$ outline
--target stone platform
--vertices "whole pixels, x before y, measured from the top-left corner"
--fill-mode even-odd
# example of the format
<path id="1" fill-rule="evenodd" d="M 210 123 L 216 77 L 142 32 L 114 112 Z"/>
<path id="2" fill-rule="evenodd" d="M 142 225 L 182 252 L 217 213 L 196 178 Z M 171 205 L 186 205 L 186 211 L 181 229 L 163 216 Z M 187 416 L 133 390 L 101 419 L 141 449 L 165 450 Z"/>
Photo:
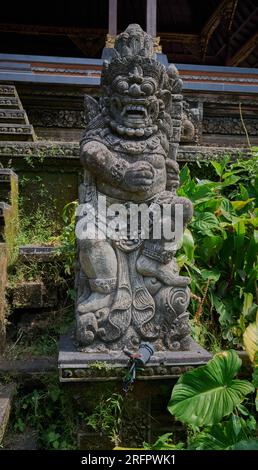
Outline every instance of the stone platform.
<path id="1" fill-rule="evenodd" d="M 116 351 L 108 353 L 93 353 L 81 352 L 76 349 L 71 336 L 62 336 L 60 340 L 59 356 L 58 361 L 59 374 L 61 382 L 76 382 L 113 381 L 121 380 L 126 373 L 129 361 L 128 357 L 121 351 Z M 192 340 L 190 351 L 164 351 L 155 353 L 147 364 L 144 369 L 138 371 L 137 375 L 137 379 L 142 380 L 155 380 L 176 378 L 185 372 L 198 366 L 206 364 L 212 357 L 208 352 Z"/>

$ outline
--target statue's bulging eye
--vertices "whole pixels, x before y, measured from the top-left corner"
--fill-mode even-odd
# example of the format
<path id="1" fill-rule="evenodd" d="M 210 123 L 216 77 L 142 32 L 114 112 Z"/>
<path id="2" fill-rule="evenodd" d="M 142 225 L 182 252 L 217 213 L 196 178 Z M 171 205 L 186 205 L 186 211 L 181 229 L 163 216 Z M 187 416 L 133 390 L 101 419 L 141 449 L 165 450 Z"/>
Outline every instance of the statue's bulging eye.
<path id="1" fill-rule="evenodd" d="M 118 92 L 124 92 L 128 90 L 129 86 L 127 82 L 125 81 L 120 81 L 116 83 L 116 87 Z"/>
<path id="2" fill-rule="evenodd" d="M 149 82 L 146 82 L 141 85 L 141 89 L 146 95 L 150 95 L 154 93 L 154 88 L 153 84 Z"/>

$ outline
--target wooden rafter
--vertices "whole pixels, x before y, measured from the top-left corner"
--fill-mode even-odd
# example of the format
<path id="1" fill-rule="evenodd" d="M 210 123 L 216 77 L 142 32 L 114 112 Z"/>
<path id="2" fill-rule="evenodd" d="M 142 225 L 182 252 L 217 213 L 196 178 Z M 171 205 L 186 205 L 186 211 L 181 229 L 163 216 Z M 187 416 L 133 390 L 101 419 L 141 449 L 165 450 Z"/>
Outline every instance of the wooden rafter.
<path id="1" fill-rule="evenodd" d="M 78 37 L 88 36 L 90 37 L 100 35 L 105 36 L 107 32 L 107 29 L 80 28 L 76 27 L 58 26 L 50 26 L 23 24 L 0 23 L 0 32 L 13 33 L 25 34 L 34 35 L 54 35 L 58 36 L 63 35 L 80 36 Z M 178 42 L 182 43 L 186 42 L 188 43 L 195 42 L 193 43 L 199 42 L 199 35 L 195 34 L 176 33 L 170 32 L 158 32 L 157 35 L 162 37 L 162 40 L 167 41 Z"/>
<path id="2" fill-rule="evenodd" d="M 106 37 L 107 30 L 103 29 L 83 28 L 60 26 L 50 26 L 23 24 L 14 24 L 0 23 L 0 32 L 17 33 L 27 35 L 40 35 L 63 36 L 68 36 L 81 51 L 85 54 L 87 51 L 86 37 L 89 40 L 93 39 L 95 40 L 100 37 Z M 200 51 L 200 37 L 196 34 L 190 34 L 167 32 L 158 32 L 157 34 L 161 39 L 161 43 L 169 42 L 174 43 L 181 43 L 189 50 Z"/>
<path id="3" fill-rule="evenodd" d="M 13 33 L 34 35 L 53 35 L 58 36 L 63 35 L 82 36 L 86 36 L 86 35 L 90 36 L 101 35 L 105 36 L 107 32 L 107 29 L 80 28 L 75 27 L 59 26 L 46 26 L 42 25 L 20 24 L 0 23 L 0 32 Z"/>
<path id="4" fill-rule="evenodd" d="M 237 66 L 247 58 L 252 52 L 256 47 L 258 44 L 258 32 L 252 36 L 242 47 L 240 50 L 239 50 L 228 60 L 227 65 L 230 66 Z"/>
<path id="5" fill-rule="evenodd" d="M 104 47 L 104 44 L 102 40 L 102 36 L 98 36 L 93 41 L 88 38 L 87 35 L 83 36 L 72 35 L 68 35 L 68 36 L 76 46 L 86 57 L 90 54 L 91 56 L 95 56 L 99 51 L 100 49 Z"/>
<path id="6" fill-rule="evenodd" d="M 163 42 L 164 41 L 169 41 L 173 43 L 182 43 L 195 44 L 200 42 L 200 38 L 198 34 L 175 33 L 171 32 L 158 32 L 157 35 L 161 37 Z"/>
<path id="7" fill-rule="evenodd" d="M 228 32 L 231 28 L 238 0 L 222 0 L 218 6 L 208 20 L 204 26 L 201 32 L 202 59 L 204 62 L 207 51 L 209 42 L 213 34 L 220 24 L 221 22 L 226 20 Z"/>
<path id="8" fill-rule="evenodd" d="M 240 26 L 232 33 L 230 39 L 231 41 L 235 39 L 241 31 L 243 29 L 247 26 L 250 20 L 258 14 L 258 7 L 257 7 L 252 10 L 248 16 L 245 20 L 246 21 L 241 22 Z M 220 55 L 225 49 L 227 46 L 228 45 L 224 44 L 217 53 L 216 55 Z"/>
<path id="9" fill-rule="evenodd" d="M 201 60 L 201 51 L 200 36 L 196 34 L 173 33 L 161 33 L 161 32 L 157 34 L 160 36 L 162 45 L 166 48 L 166 43 L 171 44 L 181 44 L 184 48 L 186 52 L 189 52 L 189 59 L 191 56 L 197 60 Z M 165 53 L 170 54 L 169 49 Z"/>

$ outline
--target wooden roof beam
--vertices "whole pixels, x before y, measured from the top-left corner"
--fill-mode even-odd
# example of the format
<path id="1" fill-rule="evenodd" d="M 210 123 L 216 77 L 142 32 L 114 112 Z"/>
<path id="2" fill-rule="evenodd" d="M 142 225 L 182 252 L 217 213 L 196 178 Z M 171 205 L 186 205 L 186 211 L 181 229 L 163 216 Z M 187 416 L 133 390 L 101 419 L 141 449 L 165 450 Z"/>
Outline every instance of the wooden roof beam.
<path id="1" fill-rule="evenodd" d="M 218 6 L 213 13 L 204 26 L 201 32 L 202 59 L 204 62 L 207 51 L 209 42 L 213 34 L 220 24 L 221 22 L 226 20 L 227 24 L 228 31 L 230 31 L 232 25 L 233 19 L 237 4 L 238 0 L 222 0 Z"/>
<path id="2" fill-rule="evenodd" d="M 159 32 L 156 34 L 161 37 L 162 41 L 168 41 L 174 43 L 187 43 L 191 44 L 192 43 L 196 44 L 199 43 L 200 45 L 200 36 L 197 34 L 180 33 L 166 32 Z"/>
<path id="3" fill-rule="evenodd" d="M 104 46 L 104 38 L 101 37 L 103 36 L 96 36 L 96 38 L 94 38 L 94 41 L 90 40 L 87 36 L 68 35 L 69 38 L 79 50 L 83 53 L 86 58 L 90 56 L 95 56 Z"/>
<path id="4" fill-rule="evenodd" d="M 62 26 L 50 26 L 40 25 L 22 24 L 4 23 L 0 23 L 0 32 L 13 33 L 23 34 L 38 35 L 69 35 L 74 36 L 101 35 L 105 36 L 107 29 L 85 28 Z M 166 40 L 177 42 L 187 42 L 191 43 L 193 41 L 195 42 L 200 40 L 199 35 L 195 34 L 176 33 L 170 32 L 158 32 L 157 34 Z"/>
<path id="5" fill-rule="evenodd" d="M 0 32 L 13 33 L 35 35 L 53 35 L 57 36 L 68 35 L 74 36 L 101 35 L 105 36 L 107 32 L 107 29 L 80 28 L 75 27 L 59 26 L 46 26 L 42 25 L 20 24 L 0 23 Z"/>
<path id="6" fill-rule="evenodd" d="M 242 62 L 251 54 L 258 44 L 258 31 L 230 58 L 227 62 L 227 66 L 238 66 Z"/>
<path id="7" fill-rule="evenodd" d="M 230 37 L 230 41 L 231 41 L 236 38 L 238 34 L 249 22 L 252 18 L 258 14 L 258 7 L 255 8 L 255 9 L 251 11 L 249 16 L 245 19 L 245 21 L 241 23 L 237 30 L 234 31 Z M 216 55 L 220 55 L 228 45 L 224 44 L 217 53 Z"/>
<path id="8" fill-rule="evenodd" d="M 24 34 L 25 35 L 38 35 L 61 36 L 68 36 L 84 54 L 86 50 L 85 41 L 88 36 L 88 40 L 99 37 L 106 37 L 107 31 L 106 29 L 80 28 L 76 27 L 58 26 L 50 26 L 40 25 L 0 23 L 0 32 Z M 196 34 L 191 34 L 167 32 L 160 32 L 156 33 L 161 37 L 161 42 L 181 43 L 189 47 L 194 46 L 195 49 L 200 48 L 200 37 Z"/>

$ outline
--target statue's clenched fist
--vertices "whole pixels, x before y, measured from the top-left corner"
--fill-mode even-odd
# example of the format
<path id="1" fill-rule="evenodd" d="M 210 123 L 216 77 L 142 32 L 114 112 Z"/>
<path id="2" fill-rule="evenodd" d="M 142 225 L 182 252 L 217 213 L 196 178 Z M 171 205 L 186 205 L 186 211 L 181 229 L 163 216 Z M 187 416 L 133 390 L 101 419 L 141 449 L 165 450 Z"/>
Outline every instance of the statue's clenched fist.
<path id="1" fill-rule="evenodd" d="M 124 182 L 128 189 L 128 190 L 135 191 L 139 190 L 143 187 L 149 186 L 152 184 L 154 176 L 154 170 L 151 164 L 147 162 L 141 161 L 133 164 L 129 166 L 125 173 L 124 178 Z"/>

